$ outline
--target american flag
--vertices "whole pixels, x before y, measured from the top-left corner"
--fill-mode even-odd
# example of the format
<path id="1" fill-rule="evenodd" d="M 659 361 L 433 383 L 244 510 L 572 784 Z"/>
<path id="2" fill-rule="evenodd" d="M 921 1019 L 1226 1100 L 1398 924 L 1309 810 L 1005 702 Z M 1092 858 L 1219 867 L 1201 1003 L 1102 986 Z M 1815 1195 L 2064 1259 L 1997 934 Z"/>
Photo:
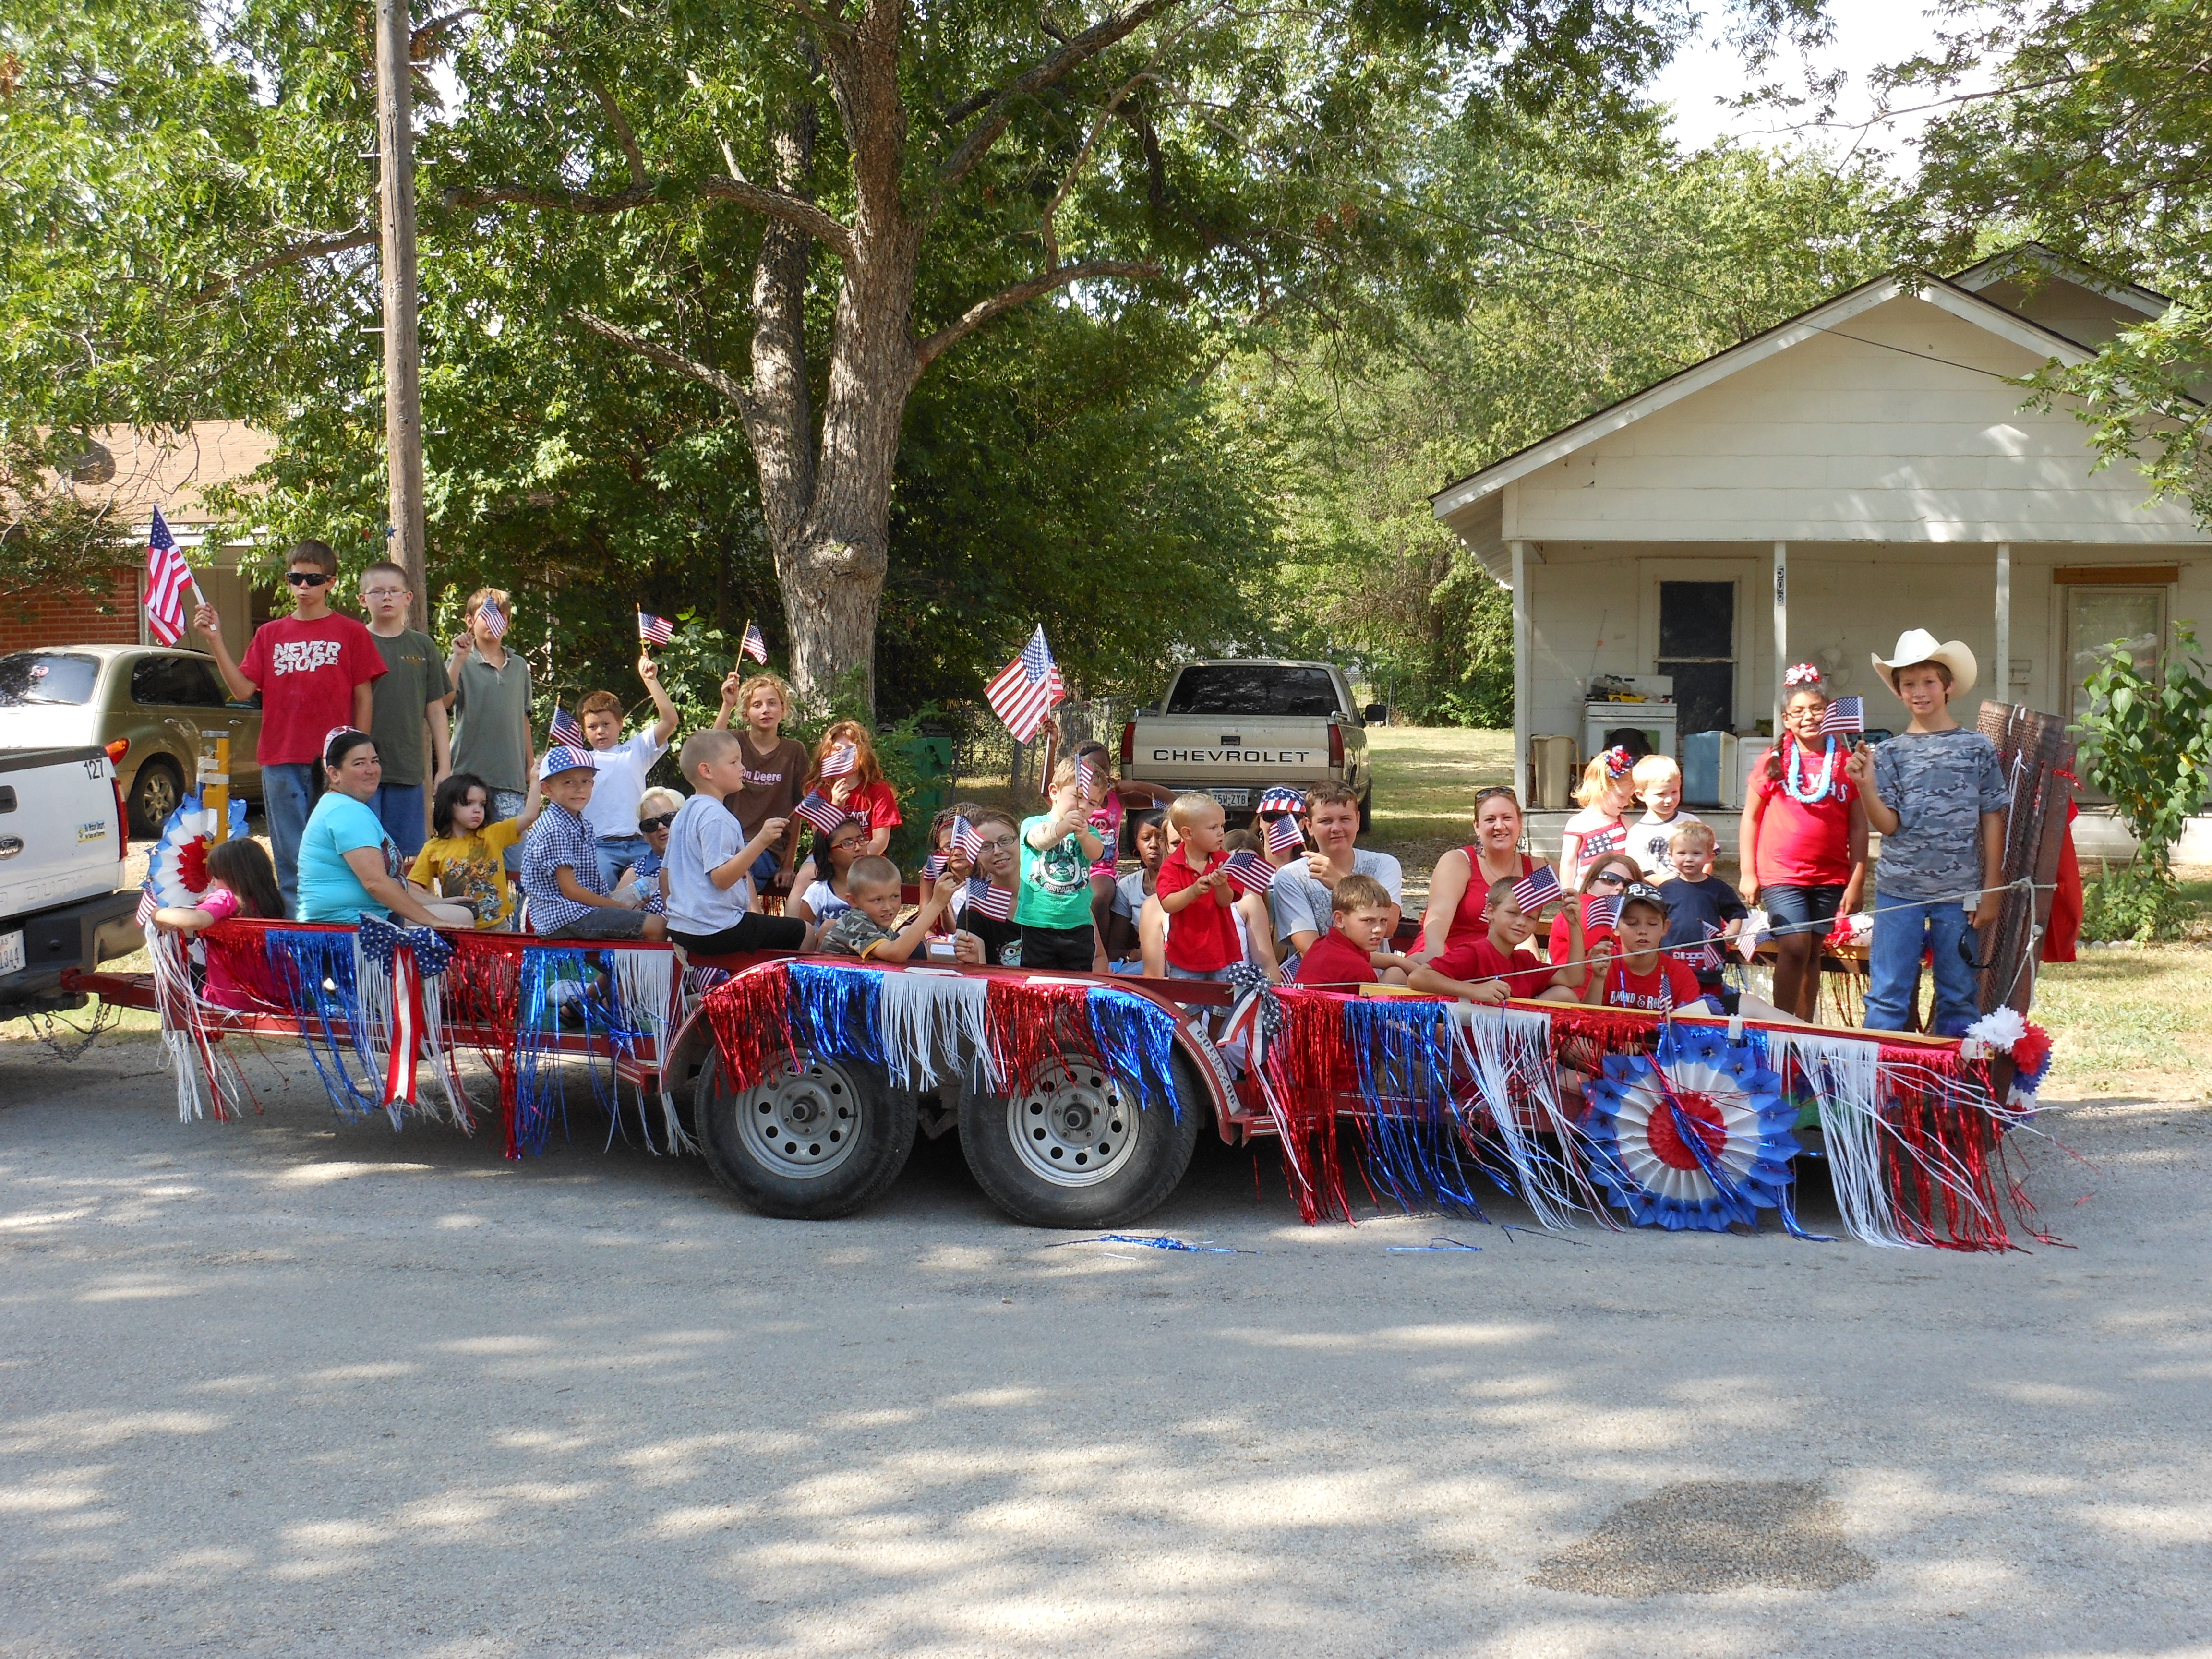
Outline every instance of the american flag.
<path id="1" fill-rule="evenodd" d="M 1097 767 L 1086 757 L 1079 759 L 1076 770 L 1076 781 L 1080 793 L 1087 799 L 1094 786 L 1097 776 Z"/>
<path id="2" fill-rule="evenodd" d="M 1267 845 L 1270 851 L 1281 852 L 1301 848 L 1304 843 L 1304 835 L 1295 817 L 1286 815 L 1274 818 L 1268 823 L 1266 832 Z"/>
<path id="3" fill-rule="evenodd" d="M 987 701 L 1018 743 L 1031 741 L 1043 726 L 1053 707 L 1066 698 L 1066 688 L 1040 625 L 1017 657 L 986 686 Z"/>
<path id="4" fill-rule="evenodd" d="M 994 920 L 1002 921 L 1011 920 L 1014 914 L 1018 895 L 1013 890 L 998 886 L 981 878 L 970 878 L 966 888 L 967 907 Z"/>
<path id="5" fill-rule="evenodd" d="M 740 647 L 740 655 L 765 665 L 768 660 L 768 649 L 764 636 L 756 623 L 749 619 Z"/>
<path id="6" fill-rule="evenodd" d="M 1249 851 L 1239 851 L 1230 855 L 1222 866 L 1231 884 L 1240 895 L 1255 892 L 1265 893 L 1272 888 L 1277 874 L 1275 867 L 1268 865 L 1258 853 Z"/>
<path id="7" fill-rule="evenodd" d="M 1304 813 L 1306 809 L 1306 801 L 1303 793 L 1286 786 L 1268 786 L 1263 792 L 1255 811 L 1261 815 Z"/>
<path id="8" fill-rule="evenodd" d="M 1562 890 L 1555 872 L 1551 866 L 1540 866 L 1516 883 L 1512 890 L 1516 907 L 1524 915 L 1534 915 L 1544 907 L 1559 900 L 1562 896 Z"/>
<path id="9" fill-rule="evenodd" d="M 1702 924 L 1703 943 L 1693 950 L 1684 950 L 1680 953 L 1683 961 L 1695 971 L 1701 973 L 1718 973 L 1723 965 L 1720 946 L 1716 944 L 1724 929 L 1710 922 Z"/>
<path id="10" fill-rule="evenodd" d="M 185 632 L 185 591 L 189 587 L 198 595 L 198 586 L 188 564 L 158 507 L 153 513 L 146 562 L 146 605 L 149 629 L 154 639 L 164 646 L 176 646 Z"/>
<path id="11" fill-rule="evenodd" d="M 842 776 L 852 772 L 857 762 L 857 756 L 854 745 L 844 743 L 823 758 L 819 775 L 825 779 Z"/>
<path id="12" fill-rule="evenodd" d="M 980 854 L 982 841 L 980 834 L 965 817 L 957 817 L 953 822 L 951 844 L 953 854 L 973 863 Z"/>
<path id="13" fill-rule="evenodd" d="M 549 738 L 554 744 L 587 749 L 589 745 L 587 738 L 580 722 L 556 702 L 549 727 Z"/>
<path id="14" fill-rule="evenodd" d="M 1863 697 L 1856 696 L 1838 697 L 1829 703 L 1822 716 L 1820 730 L 1824 736 L 1859 734 L 1865 731 Z"/>
<path id="15" fill-rule="evenodd" d="M 1621 850 L 1626 846 L 1628 833 L 1626 825 L 1617 822 L 1604 828 L 1584 835 L 1580 842 L 1577 854 L 1578 862 L 1584 864 L 1607 854 Z"/>
<path id="16" fill-rule="evenodd" d="M 159 902 L 149 881 L 142 887 L 142 894 L 136 913 L 136 922 L 143 933 L 151 927 Z"/>
<path id="17" fill-rule="evenodd" d="M 670 620 L 639 611 L 636 614 L 639 635 L 642 642 L 655 645 L 666 645 L 672 638 L 676 624 Z"/>
<path id="18" fill-rule="evenodd" d="M 495 600 L 487 597 L 480 605 L 476 616 L 495 641 L 502 637 L 507 627 L 507 617 Z"/>
<path id="19" fill-rule="evenodd" d="M 1613 927 L 1617 926 L 1623 900 L 1616 895 L 1601 897 L 1586 898 L 1584 902 L 1584 926 L 1586 930 Z"/>
<path id="20" fill-rule="evenodd" d="M 920 876 L 923 883 L 933 883 L 943 875 L 949 861 L 945 854 L 933 853 L 926 859 L 921 868 Z"/>
<path id="21" fill-rule="evenodd" d="M 796 814 L 825 835 L 834 832 L 850 815 L 842 808 L 837 806 L 818 793 L 809 794 L 797 804 Z"/>

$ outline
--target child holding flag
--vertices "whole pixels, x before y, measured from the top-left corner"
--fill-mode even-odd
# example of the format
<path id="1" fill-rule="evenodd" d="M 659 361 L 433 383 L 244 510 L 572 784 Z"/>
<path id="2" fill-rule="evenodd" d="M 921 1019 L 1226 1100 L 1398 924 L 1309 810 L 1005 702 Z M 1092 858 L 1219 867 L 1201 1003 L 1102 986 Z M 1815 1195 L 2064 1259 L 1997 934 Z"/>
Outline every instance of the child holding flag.
<path id="1" fill-rule="evenodd" d="M 787 821 L 784 840 L 765 850 L 751 878 L 757 885 L 781 891 L 789 889 L 796 852 L 797 828 L 793 820 L 810 763 L 805 744 L 781 734 L 781 726 L 794 705 L 792 690 L 776 674 L 763 673 L 739 679 L 734 668 L 723 684 L 720 709 L 711 729 L 729 729 L 733 713 L 738 716 L 742 783 L 723 803 L 743 825 L 755 829 L 772 817 Z"/>
<path id="2" fill-rule="evenodd" d="M 447 674 L 454 689 L 455 724 L 452 742 L 453 769 L 479 776 L 490 792 L 492 822 L 514 817 L 521 811 L 534 769 L 535 750 L 532 724 L 533 685 L 531 670 L 521 655 L 502 646 L 513 614 L 506 591 L 486 587 L 472 592 L 465 603 L 466 631 L 454 639 Z M 509 848 L 505 865 L 512 875 L 520 872 L 520 849 Z"/>
<path id="3" fill-rule="evenodd" d="M 1051 811 L 1026 819 L 1021 826 L 1019 895 L 1014 919 L 1022 929 L 1022 960 L 1024 967 L 1080 972 L 1103 970 L 1103 954 L 1093 923 L 1090 868 L 1102 856 L 1103 842 L 1088 822 L 1095 803 L 1081 778 L 1083 763 L 1072 755 L 1058 762 L 1051 778 Z"/>
<path id="4" fill-rule="evenodd" d="M 832 805 L 863 822 L 868 831 L 865 853 L 872 856 L 881 856 L 889 845 L 892 830 L 902 823 L 894 791 L 883 777 L 869 730 L 858 721 L 846 720 L 831 724 L 817 744 L 801 793 L 823 793 Z"/>
<path id="5" fill-rule="evenodd" d="M 611 889 L 621 872 L 635 864 L 648 849 L 637 828 L 639 806 L 650 769 L 665 751 L 679 724 L 677 708 L 659 680 L 656 662 L 641 648 L 636 668 L 657 711 L 655 724 L 623 740 L 623 705 L 613 693 L 603 690 L 586 695 L 577 708 L 586 744 L 594 755 L 598 780 L 585 816 L 598 842 L 598 858 L 604 884 Z"/>

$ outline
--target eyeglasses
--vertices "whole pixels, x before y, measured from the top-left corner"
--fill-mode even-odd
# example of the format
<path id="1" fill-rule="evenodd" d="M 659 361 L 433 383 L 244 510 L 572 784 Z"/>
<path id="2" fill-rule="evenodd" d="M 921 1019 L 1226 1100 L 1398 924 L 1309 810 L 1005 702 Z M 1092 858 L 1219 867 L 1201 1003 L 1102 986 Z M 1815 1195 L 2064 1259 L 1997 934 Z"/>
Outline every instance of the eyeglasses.
<path id="1" fill-rule="evenodd" d="M 641 819 L 639 825 L 641 833 L 651 834 L 668 827 L 673 823 L 676 813 L 665 813 L 653 817 Z"/>
<path id="2" fill-rule="evenodd" d="M 1626 887 L 1628 884 L 1629 878 L 1623 873 L 1617 871 L 1609 871 L 1592 878 L 1592 884 Z"/>
<path id="3" fill-rule="evenodd" d="M 369 599 L 387 599 L 404 597 L 408 592 L 406 588 L 388 586 L 362 589 L 363 597 Z"/>
<path id="4" fill-rule="evenodd" d="M 1016 845 L 1016 839 L 1011 836 L 988 838 L 979 838 L 975 844 L 980 851 L 992 852 L 1009 850 Z"/>
<path id="5" fill-rule="evenodd" d="M 330 575 L 318 572 L 288 572 L 285 579 L 288 583 L 296 587 L 308 587 L 323 586 L 333 580 Z"/>

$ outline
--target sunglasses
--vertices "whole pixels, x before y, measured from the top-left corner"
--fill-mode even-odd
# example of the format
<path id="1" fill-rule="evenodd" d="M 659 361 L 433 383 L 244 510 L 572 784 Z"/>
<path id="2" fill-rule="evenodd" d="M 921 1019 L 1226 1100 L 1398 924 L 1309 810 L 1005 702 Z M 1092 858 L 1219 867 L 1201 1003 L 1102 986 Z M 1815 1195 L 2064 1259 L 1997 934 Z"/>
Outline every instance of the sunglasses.
<path id="1" fill-rule="evenodd" d="M 676 813 L 665 813 L 653 817 L 641 819 L 639 826 L 641 833 L 648 834 L 654 833 L 672 824 Z"/>
<path id="2" fill-rule="evenodd" d="M 1506 798 L 1514 799 L 1517 806 L 1517 797 L 1514 789 L 1510 787 L 1493 786 L 1479 789 L 1473 799 L 1477 805 L 1493 798 Z"/>
<path id="3" fill-rule="evenodd" d="M 308 587 L 323 586 L 333 580 L 330 575 L 318 572 L 288 572 L 285 579 L 288 583 L 296 587 Z"/>
<path id="4" fill-rule="evenodd" d="M 1607 872 L 1592 878 L 1592 885 L 1608 885 L 1619 887 L 1626 887 L 1629 878 L 1620 872 Z"/>

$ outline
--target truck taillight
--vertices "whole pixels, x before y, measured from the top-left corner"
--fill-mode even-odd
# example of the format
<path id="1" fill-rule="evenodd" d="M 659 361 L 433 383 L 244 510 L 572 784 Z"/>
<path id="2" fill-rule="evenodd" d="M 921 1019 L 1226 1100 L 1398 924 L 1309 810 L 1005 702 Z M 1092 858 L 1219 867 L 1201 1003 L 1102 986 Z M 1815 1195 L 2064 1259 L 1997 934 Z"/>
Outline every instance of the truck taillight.
<path id="1" fill-rule="evenodd" d="M 1127 721 L 1122 727 L 1120 742 L 1120 762 L 1125 769 L 1133 762 L 1133 755 L 1135 721 Z"/>
<path id="2" fill-rule="evenodd" d="M 1340 769 L 1345 763 L 1345 746 L 1341 726 L 1333 720 L 1328 726 L 1328 764 L 1330 768 Z"/>

